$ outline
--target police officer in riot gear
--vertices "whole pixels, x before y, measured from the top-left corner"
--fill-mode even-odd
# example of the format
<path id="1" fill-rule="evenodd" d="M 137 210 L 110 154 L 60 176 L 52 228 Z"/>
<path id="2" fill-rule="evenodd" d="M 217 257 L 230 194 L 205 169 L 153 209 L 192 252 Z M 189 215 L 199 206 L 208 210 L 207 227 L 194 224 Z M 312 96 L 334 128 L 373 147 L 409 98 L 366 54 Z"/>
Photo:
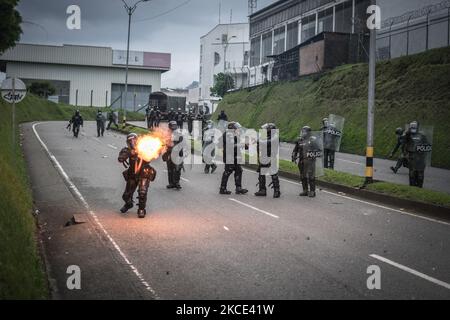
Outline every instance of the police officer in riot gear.
<path id="1" fill-rule="evenodd" d="M 342 134 L 332 125 L 334 124 L 330 123 L 328 118 L 324 118 L 322 121 L 323 126 L 322 129 L 323 133 L 324 153 L 324 168 L 328 168 L 334 170 L 335 156 L 337 141 L 340 137 L 339 134 Z"/>
<path id="2" fill-rule="evenodd" d="M 183 129 L 183 125 L 184 119 L 185 117 L 180 108 L 179 107 L 178 112 L 175 117 L 175 120 L 177 124 L 178 128 L 182 130 Z"/>
<path id="3" fill-rule="evenodd" d="M 424 179 L 424 175 L 425 169 L 427 165 L 427 153 L 432 152 L 432 147 L 425 135 L 419 132 L 419 123 L 415 121 L 409 124 L 409 129 L 405 135 L 406 149 L 408 153 L 409 175 L 410 186 L 414 186 L 416 187 L 423 188 Z"/>
<path id="4" fill-rule="evenodd" d="M 192 134 L 193 128 L 193 123 L 195 119 L 195 116 L 192 110 L 189 110 L 187 117 L 188 127 L 189 134 Z"/>
<path id="5" fill-rule="evenodd" d="M 262 126 L 261 129 L 266 131 L 266 137 L 259 136 L 257 143 L 258 167 L 257 171 L 259 174 L 258 180 L 259 190 L 255 194 L 255 196 L 267 196 L 266 181 L 266 174 L 264 171 L 269 171 L 272 179 L 272 183 L 271 184 L 274 190 L 273 198 L 278 198 L 281 196 L 280 187 L 280 183 L 278 173 L 278 168 L 274 169 L 277 165 L 276 163 L 272 163 L 272 155 L 278 155 L 279 151 L 274 148 L 276 145 L 279 149 L 279 144 L 278 137 L 276 133 L 277 128 L 275 124 L 270 123 Z"/>
<path id="6" fill-rule="evenodd" d="M 182 188 L 180 184 L 181 175 L 181 171 L 184 167 L 183 162 L 184 152 L 182 147 L 179 151 L 176 146 L 183 142 L 183 138 L 181 130 L 179 130 L 176 121 L 169 121 L 169 128 L 172 134 L 172 140 L 166 151 L 163 155 L 162 160 L 167 163 L 168 178 L 168 182 L 167 189 L 181 190 Z M 174 149 L 178 150 L 178 154 L 177 155 Z M 175 159 L 175 157 L 179 159 Z"/>
<path id="7" fill-rule="evenodd" d="M 214 124 L 212 120 L 208 120 L 205 127 L 203 131 L 202 139 L 203 151 L 204 152 L 203 157 L 205 164 L 204 172 L 207 174 L 211 173 L 212 174 L 217 170 L 217 166 L 214 160 L 215 154 L 215 149 L 210 150 L 212 144 L 214 144 L 215 137 Z"/>
<path id="8" fill-rule="evenodd" d="M 162 115 L 160 110 L 158 109 L 157 108 L 155 112 L 154 127 L 159 127 Z"/>
<path id="9" fill-rule="evenodd" d="M 138 136 L 134 133 L 132 133 L 127 136 L 127 146 L 120 151 L 118 161 L 128 168 L 122 173 L 126 181 L 126 187 L 122 197 L 125 202 L 124 206 L 120 210 L 123 214 L 133 207 L 133 196 L 137 188 L 138 190 L 138 217 L 143 219 L 146 215 L 146 209 L 147 195 L 150 182 L 154 181 L 156 177 L 156 171 L 149 163 L 139 158 L 136 148 L 137 148 L 137 142 Z"/>
<path id="10" fill-rule="evenodd" d="M 150 108 L 147 115 L 147 128 L 151 130 L 153 129 L 155 122 L 155 112 L 154 108 Z"/>
<path id="11" fill-rule="evenodd" d="M 105 126 L 105 119 L 103 115 L 101 110 L 98 110 L 96 118 L 97 130 L 98 137 L 102 136 L 102 137 L 104 136 Z"/>
<path id="12" fill-rule="evenodd" d="M 392 151 L 389 156 L 389 158 L 392 158 L 399 149 L 401 150 L 401 154 L 397 161 L 396 166 L 394 167 L 390 167 L 390 169 L 395 173 L 393 174 L 397 174 L 398 170 L 403 166 L 408 167 L 408 163 L 406 147 L 406 137 L 404 134 L 404 129 L 400 128 L 397 128 L 395 132 L 397 136 L 397 143 L 393 150 Z"/>
<path id="13" fill-rule="evenodd" d="M 217 120 L 220 121 L 225 121 L 227 122 L 228 121 L 228 117 L 223 109 L 220 113 Z"/>
<path id="14" fill-rule="evenodd" d="M 75 138 L 78 138 L 79 133 L 81 125 L 82 127 L 84 122 L 79 110 L 76 110 L 75 114 L 74 114 L 69 122 L 69 127 L 71 124 L 72 128 L 73 134 Z"/>
<path id="15" fill-rule="evenodd" d="M 231 194 L 231 192 L 227 190 L 228 179 L 234 171 L 235 185 L 236 189 L 235 190 L 236 194 L 244 194 L 249 193 L 247 189 L 242 188 L 242 176 L 243 170 L 239 160 L 241 156 L 240 151 L 239 131 L 241 128 L 240 124 L 236 122 L 230 122 L 227 127 L 227 130 L 225 134 L 223 134 L 223 160 L 225 164 L 225 169 L 222 177 L 220 189 L 220 194 L 225 195 Z M 232 154 L 227 154 L 228 150 L 232 152 Z"/>
<path id="16" fill-rule="evenodd" d="M 299 196 L 308 196 L 312 198 L 316 196 L 316 185 L 315 181 L 316 159 L 322 156 L 319 143 L 317 142 L 317 138 L 312 135 L 312 130 L 308 125 L 302 128 L 300 137 L 295 146 L 292 156 L 292 162 L 298 162 L 298 166 L 300 173 L 301 180 L 303 191 Z"/>

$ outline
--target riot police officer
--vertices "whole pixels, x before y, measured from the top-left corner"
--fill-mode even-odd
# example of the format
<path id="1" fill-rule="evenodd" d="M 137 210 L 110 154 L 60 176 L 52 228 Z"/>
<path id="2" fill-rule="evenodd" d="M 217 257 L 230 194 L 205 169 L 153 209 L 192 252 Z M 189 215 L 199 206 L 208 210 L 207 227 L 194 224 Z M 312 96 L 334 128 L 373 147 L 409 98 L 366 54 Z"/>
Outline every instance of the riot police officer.
<path id="1" fill-rule="evenodd" d="M 406 145 L 406 149 L 408 153 L 409 172 L 409 176 L 410 186 L 414 186 L 416 187 L 423 188 L 424 178 L 425 169 L 427 165 L 427 154 L 431 153 L 432 147 L 427 137 L 419 131 L 419 123 L 415 121 L 409 124 L 409 129 L 405 135 Z"/>
<path id="2" fill-rule="evenodd" d="M 322 129 L 323 133 L 324 161 L 324 168 L 328 168 L 334 170 L 335 156 L 336 150 L 342 135 L 342 133 L 336 128 L 335 128 L 334 124 L 330 122 L 328 118 L 324 118 L 322 121 L 323 126 Z"/>
<path id="3" fill-rule="evenodd" d="M 154 108 L 150 108 L 150 109 L 147 115 L 147 128 L 151 130 L 153 129 L 155 121 L 155 112 Z"/>
<path id="4" fill-rule="evenodd" d="M 187 116 L 188 128 L 189 134 L 192 134 L 193 128 L 193 123 L 195 119 L 195 116 L 191 109 Z"/>
<path id="5" fill-rule="evenodd" d="M 154 126 L 158 128 L 160 124 L 161 118 L 162 117 L 161 113 L 159 109 L 156 109 L 155 114 Z"/>
<path id="6" fill-rule="evenodd" d="M 101 110 L 98 110 L 96 117 L 97 131 L 97 135 L 98 137 L 102 136 L 102 137 L 104 136 L 105 126 L 105 119 L 103 115 Z"/>
<path id="7" fill-rule="evenodd" d="M 316 159 L 322 157 L 322 151 L 316 137 L 312 136 L 312 130 L 308 125 L 302 128 L 300 137 L 295 146 L 292 156 L 292 162 L 298 162 L 298 166 L 300 173 L 301 180 L 303 191 L 299 196 L 308 196 L 312 198 L 316 196 L 316 185 L 315 181 L 316 173 Z"/>
<path id="8" fill-rule="evenodd" d="M 82 127 L 84 122 L 79 110 L 76 110 L 75 114 L 74 114 L 69 122 L 69 126 L 72 125 L 72 129 L 74 137 L 77 138 L 79 134 L 80 128 L 81 125 Z"/>
<path id="9" fill-rule="evenodd" d="M 126 181 L 126 187 L 122 197 L 125 202 L 124 206 L 120 210 L 123 214 L 133 207 L 133 197 L 134 193 L 138 188 L 138 217 L 143 219 L 146 215 L 146 209 L 147 195 L 150 182 L 154 181 L 156 177 L 156 171 L 149 163 L 139 158 L 136 148 L 137 148 L 137 142 L 138 136 L 134 133 L 132 133 L 127 136 L 127 146 L 120 151 L 118 161 L 128 168 L 122 173 Z"/>
<path id="10" fill-rule="evenodd" d="M 214 124 L 212 120 L 208 120 L 204 129 L 203 130 L 202 138 L 203 156 L 203 161 L 205 162 L 205 166 L 204 170 L 205 174 L 209 174 L 209 173 L 213 174 L 216 170 L 217 166 L 214 160 L 215 156 L 215 149 L 210 150 L 211 146 L 215 141 L 215 135 Z"/>
<path id="11" fill-rule="evenodd" d="M 178 128 L 182 130 L 183 129 L 184 115 L 181 110 L 180 108 L 179 108 L 177 113 L 175 117 L 175 120 L 177 124 Z"/>
<path id="12" fill-rule="evenodd" d="M 272 179 L 272 183 L 271 184 L 274 190 L 273 198 L 278 198 L 281 196 L 280 187 L 280 182 L 279 180 L 277 163 L 272 163 L 272 155 L 278 155 L 279 151 L 279 143 L 278 136 L 276 133 L 277 128 L 275 124 L 271 123 L 262 125 L 261 129 L 265 131 L 265 138 L 259 135 L 257 143 L 258 168 L 257 172 L 259 173 L 258 181 L 259 189 L 255 194 L 255 196 L 267 196 L 266 181 L 266 175 L 269 173 Z"/>
<path id="13" fill-rule="evenodd" d="M 241 160 L 240 143 L 239 138 L 241 126 L 238 122 L 230 122 L 227 127 L 227 130 L 225 134 L 223 134 L 223 160 L 225 164 L 225 169 L 222 177 L 220 189 L 220 194 L 225 195 L 231 194 L 231 192 L 227 190 L 227 186 L 230 175 L 234 172 L 235 186 L 236 187 L 235 192 L 237 194 L 244 194 L 249 193 L 247 189 L 242 188 L 242 176 L 243 170 L 240 161 Z M 233 154 L 227 154 L 230 149 Z"/>
<path id="14" fill-rule="evenodd" d="M 395 133 L 397 137 L 397 143 L 393 150 L 392 151 L 389 156 L 391 159 L 400 148 L 401 153 L 398 159 L 395 167 L 390 167 L 390 169 L 395 173 L 393 174 L 397 174 L 398 170 L 403 166 L 408 167 L 408 163 L 406 147 L 406 137 L 404 134 L 404 129 L 400 128 L 396 129 Z"/>
<path id="15" fill-rule="evenodd" d="M 183 143 L 183 138 L 181 130 L 179 130 L 176 121 L 169 121 L 169 128 L 172 134 L 171 142 L 166 151 L 163 155 L 162 160 L 167 163 L 168 178 L 168 182 L 167 189 L 181 190 L 182 188 L 180 184 L 181 175 L 181 171 L 184 167 L 183 161 L 184 157 L 184 148 L 180 148 L 179 144 Z"/>

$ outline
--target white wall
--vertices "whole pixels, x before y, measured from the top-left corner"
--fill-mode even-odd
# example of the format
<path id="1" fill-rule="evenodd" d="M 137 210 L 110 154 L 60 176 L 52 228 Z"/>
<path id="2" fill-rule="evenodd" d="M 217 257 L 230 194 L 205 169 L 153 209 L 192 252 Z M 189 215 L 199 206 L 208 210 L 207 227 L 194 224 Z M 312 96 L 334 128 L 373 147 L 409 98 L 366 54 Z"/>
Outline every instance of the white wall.
<path id="1" fill-rule="evenodd" d="M 211 98 L 210 93 L 210 89 L 214 84 L 214 75 L 224 72 L 224 53 L 225 49 L 221 42 L 222 34 L 228 34 L 229 41 L 229 45 L 226 51 L 227 72 L 234 73 L 236 67 L 236 71 L 241 72 L 242 66 L 243 64 L 244 52 L 249 50 L 249 26 L 246 22 L 241 24 L 218 25 L 206 35 L 201 38 L 202 52 L 202 60 L 200 64 L 202 72 L 201 73 L 200 85 L 201 91 L 200 100 L 208 100 Z M 221 57 L 219 65 L 214 66 L 214 54 L 216 51 Z M 234 36 L 236 38 L 230 38 Z"/>
<path id="2" fill-rule="evenodd" d="M 75 104 L 76 96 L 76 91 L 78 88 L 78 106 L 90 106 L 90 100 L 91 90 L 94 90 L 93 101 L 93 106 L 105 106 L 106 92 L 108 90 L 108 106 L 111 102 L 111 83 L 125 83 L 125 69 L 121 68 L 59 65 L 15 62 L 7 62 L 7 75 L 25 79 L 59 80 L 66 81 L 70 81 L 70 104 Z M 160 91 L 161 83 L 161 71 L 147 70 L 129 69 L 129 74 L 128 83 L 135 85 L 152 85 L 152 91 Z"/>

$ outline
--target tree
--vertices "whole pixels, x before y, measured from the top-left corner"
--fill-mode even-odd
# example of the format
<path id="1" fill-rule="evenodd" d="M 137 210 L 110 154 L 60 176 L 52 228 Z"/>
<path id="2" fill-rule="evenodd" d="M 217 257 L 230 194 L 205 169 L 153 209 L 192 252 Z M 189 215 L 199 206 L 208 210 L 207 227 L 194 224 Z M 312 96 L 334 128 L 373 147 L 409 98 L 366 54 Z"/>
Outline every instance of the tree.
<path id="1" fill-rule="evenodd" d="M 220 73 L 214 76 L 214 85 L 211 89 L 210 87 L 211 94 L 216 96 L 223 97 L 227 92 L 229 90 L 234 88 L 234 80 L 232 76 L 228 74 Z"/>
<path id="2" fill-rule="evenodd" d="M 33 82 L 30 87 L 30 92 L 41 97 L 46 98 L 49 96 L 54 94 L 56 90 L 55 89 L 49 82 L 43 81 L 41 82 Z"/>
<path id="3" fill-rule="evenodd" d="M 20 24 L 22 23 L 22 19 L 18 11 L 14 10 L 20 0 L 0 0 L 0 54 L 7 50 L 9 48 L 14 47 L 17 41 L 19 41 L 22 30 Z"/>

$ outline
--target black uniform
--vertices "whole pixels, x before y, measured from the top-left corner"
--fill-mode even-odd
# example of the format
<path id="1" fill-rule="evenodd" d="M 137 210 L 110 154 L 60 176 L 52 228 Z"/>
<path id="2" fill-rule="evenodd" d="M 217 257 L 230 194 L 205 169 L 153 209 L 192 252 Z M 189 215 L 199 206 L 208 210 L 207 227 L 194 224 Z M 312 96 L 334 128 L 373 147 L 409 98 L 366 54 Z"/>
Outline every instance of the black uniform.
<path id="1" fill-rule="evenodd" d="M 398 134 L 397 137 L 397 143 L 390 155 L 392 157 L 400 148 L 401 152 L 401 153 L 398 159 L 395 167 L 391 167 L 391 170 L 395 173 L 397 173 L 399 169 L 403 166 L 407 168 L 408 168 L 408 162 L 406 146 L 406 135 L 404 134 Z"/>
<path id="2" fill-rule="evenodd" d="M 83 119 L 80 113 L 77 111 L 73 117 L 71 119 L 69 123 L 69 125 L 72 125 L 72 129 L 74 137 L 78 138 L 79 133 L 80 129 L 80 126 L 83 126 Z"/>
<path id="3" fill-rule="evenodd" d="M 98 112 L 96 117 L 97 131 L 98 137 L 102 136 L 102 137 L 104 136 L 105 126 L 105 119 L 102 113 L 100 112 Z"/>
<path id="4" fill-rule="evenodd" d="M 320 146 L 317 142 L 315 137 L 311 135 L 303 137 L 298 140 L 295 146 L 292 156 L 292 161 L 296 162 L 298 158 L 298 167 L 300 172 L 300 176 L 303 189 L 301 196 L 307 196 L 314 197 L 315 195 L 316 185 L 315 181 L 316 173 L 316 159 L 322 155 L 320 148 Z"/>
<path id="5" fill-rule="evenodd" d="M 138 190 L 138 203 L 139 209 L 138 214 L 142 219 L 145 215 L 148 190 L 150 182 L 154 181 L 156 177 L 156 170 L 151 166 L 149 162 L 144 161 L 139 158 L 135 150 L 129 147 L 126 147 L 121 150 L 119 154 L 118 161 L 124 164 L 128 162 L 128 169 L 123 172 L 123 175 L 126 182 L 126 187 L 122 197 L 126 205 L 120 210 L 124 213 L 129 209 L 133 207 L 133 196 L 137 188 Z"/>
<path id="6" fill-rule="evenodd" d="M 426 136 L 419 132 L 413 133 L 409 131 L 405 134 L 406 144 L 406 148 L 408 153 L 409 175 L 410 186 L 414 186 L 416 187 L 423 188 L 424 180 L 424 176 L 425 170 L 427 163 L 427 152 L 431 152 L 431 147 Z"/>
<path id="7" fill-rule="evenodd" d="M 216 171 L 217 167 L 214 160 L 215 156 L 215 149 L 214 149 L 209 152 L 210 149 L 214 143 L 215 135 L 214 137 L 215 132 L 213 128 L 209 128 L 206 126 L 203 130 L 202 138 L 203 158 L 204 163 L 205 161 L 205 166 L 204 170 L 205 174 L 209 174 L 211 169 L 211 173 L 214 173 Z M 206 151 L 204 150 L 209 149 Z"/>
<path id="8" fill-rule="evenodd" d="M 185 116 L 184 115 L 180 110 L 176 115 L 175 118 L 175 120 L 177 123 L 178 128 L 182 130 L 183 128 L 183 124 Z"/>
<path id="9" fill-rule="evenodd" d="M 228 116 L 226 115 L 224 110 L 222 110 L 219 115 L 218 117 L 218 121 L 224 121 L 228 122 Z"/>
<path id="10" fill-rule="evenodd" d="M 191 135 L 192 134 L 193 128 L 193 123 L 195 119 L 195 115 L 191 112 L 190 111 L 187 117 L 188 126 L 188 130 Z"/>
<path id="11" fill-rule="evenodd" d="M 236 189 L 236 194 L 244 194 L 248 192 L 248 190 L 242 188 L 242 176 L 243 170 L 241 164 L 241 160 L 239 140 L 238 136 L 234 134 L 228 130 L 223 136 L 223 161 L 225 164 L 225 169 L 222 177 L 220 189 L 220 194 L 231 194 L 231 192 L 227 190 L 227 186 L 230 175 L 234 172 L 235 185 Z M 232 145 L 233 155 L 230 155 L 227 162 L 227 145 Z"/>
<path id="12" fill-rule="evenodd" d="M 257 142 L 258 167 L 257 171 L 259 175 L 258 179 L 259 191 L 255 193 L 255 196 L 267 196 L 266 181 L 266 175 L 263 170 L 270 170 L 271 166 L 275 166 L 277 164 L 272 164 L 271 161 L 272 154 L 278 154 L 280 150 L 274 150 L 273 147 L 271 129 L 267 133 L 267 139 L 262 139 L 260 136 Z M 278 170 L 275 172 L 271 172 L 272 184 L 271 184 L 274 190 L 274 198 L 279 198 L 281 194 L 280 191 L 280 183 L 278 174 Z"/>
<path id="13" fill-rule="evenodd" d="M 153 129 L 155 120 L 155 111 L 152 109 L 150 109 L 149 113 L 148 111 L 147 120 L 147 125 L 148 129 Z"/>
<path id="14" fill-rule="evenodd" d="M 171 145 L 167 149 L 162 158 L 164 162 L 166 162 L 167 166 L 168 176 L 168 180 L 169 184 L 167 186 L 168 189 L 175 189 L 180 190 L 181 188 L 180 182 L 181 176 L 181 172 L 184 166 L 182 162 L 178 164 L 174 162 L 173 156 L 175 156 L 174 152 L 174 148 L 181 143 L 183 143 L 183 137 L 180 130 L 173 130 L 172 133 L 172 138 Z M 178 148 L 175 150 L 179 149 L 178 156 L 182 159 L 184 156 L 183 148 Z"/>
<path id="15" fill-rule="evenodd" d="M 109 122 L 107 126 L 107 129 L 108 131 L 113 123 L 118 129 L 118 125 L 115 113 L 112 111 L 110 111 L 108 115 L 108 120 Z"/>
<path id="16" fill-rule="evenodd" d="M 156 110 L 155 113 L 154 125 L 155 127 L 159 127 L 160 122 L 161 120 L 161 116 L 162 116 L 160 111 L 158 110 Z"/>

